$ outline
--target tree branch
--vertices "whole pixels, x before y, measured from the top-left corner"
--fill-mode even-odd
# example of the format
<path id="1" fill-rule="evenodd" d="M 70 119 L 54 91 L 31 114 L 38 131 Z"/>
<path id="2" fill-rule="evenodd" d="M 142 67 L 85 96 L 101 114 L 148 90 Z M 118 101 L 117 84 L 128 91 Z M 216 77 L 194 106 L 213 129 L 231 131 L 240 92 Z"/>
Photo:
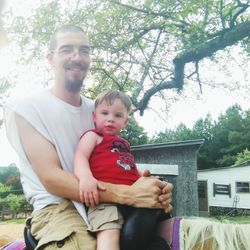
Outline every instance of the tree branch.
<path id="1" fill-rule="evenodd" d="M 106 70 L 102 68 L 95 68 L 95 70 L 101 71 L 109 78 L 117 85 L 118 89 L 122 91 L 122 87 L 120 85 L 118 81 L 116 81 L 116 79 Z"/>
<path id="2" fill-rule="evenodd" d="M 220 10 L 219 10 L 221 22 L 223 29 L 227 28 L 226 27 L 225 24 L 225 20 L 223 14 L 223 6 L 224 8 L 223 4 L 223 0 L 220 0 Z"/>
<path id="3" fill-rule="evenodd" d="M 140 115 L 144 115 L 143 114 L 149 102 L 151 97 L 156 93 L 161 90 L 168 89 L 174 89 L 181 90 L 184 84 L 184 70 L 185 64 L 191 62 L 195 62 L 197 63 L 204 58 L 210 56 L 214 53 L 227 47 L 235 44 L 245 38 L 250 36 L 250 20 L 240 24 L 231 29 L 227 30 L 224 34 L 219 37 L 213 39 L 198 48 L 194 48 L 190 50 L 184 52 L 175 57 L 173 61 L 174 65 L 174 77 L 172 81 L 163 82 L 158 85 L 154 86 L 148 90 L 146 92 L 143 97 L 137 105 L 136 109 L 140 111 Z"/>
<path id="4" fill-rule="evenodd" d="M 137 8 L 133 6 L 125 4 L 123 4 L 119 2 L 111 0 L 110 1 L 110 2 L 115 4 L 132 10 L 133 11 L 140 12 L 146 14 L 146 15 L 159 16 L 166 18 L 171 18 L 171 16 L 172 12 L 155 12 L 151 10 L 150 11 L 143 9 Z"/>
<path id="5" fill-rule="evenodd" d="M 137 110 L 141 111 L 140 112 L 141 117 L 144 113 L 145 108 L 146 109 L 151 98 L 154 94 L 162 90 L 169 89 L 177 88 L 174 82 L 175 81 L 166 81 L 168 82 L 163 82 L 153 87 L 146 91 L 146 92 L 143 97 L 137 105 L 135 111 Z"/>
<path id="6" fill-rule="evenodd" d="M 210 56 L 214 53 L 227 47 L 235 44 L 245 38 L 250 36 L 250 20 L 240 24 L 229 30 L 219 37 L 214 38 L 198 48 L 194 48 L 188 51 L 182 53 L 175 57 L 173 61 L 175 66 L 174 75 L 174 79 L 178 88 L 182 88 L 183 84 L 184 74 L 184 68 L 185 64 L 194 61 L 198 61 L 206 57 Z"/>
<path id="7" fill-rule="evenodd" d="M 233 27 L 235 24 L 236 20 L 238 17 L 239 16 L 247 10 L 250 6 L 247 4 L 242 4 L 239 0 L 238 2 L 238 6 L 241 7 L 232 18 L 230 22 L 230 27 Z"/>
<path id="8" fill-rule="evenodd" d="M 146 58 L 146 55 L 145 58 L 147 62 L 144 68 L 144 71 L 140 80 L 138 86 L 137 90 L 134 92 L 133 99 L 137 99 L 138 96 L 142 88 L 142 87 L 147 75 L 148 75 L 150 69 L 152 64 L 152 61 L 157 50 L 157 46 L 158 47 L 161 34 L 161 32 L 160 31 L 156 39 L 156 42 L 155 42 L 153 50 L 150 56 L 148 57 L 150 58 Z"/>
<path id="9" fill-rule="evenodd" d="M 141 32 L 138 33 L 140 34 L 135 35 L 132 39 L 128 41 L 124 44 L 118 48 L 112 50 L 112 53 L 116 53 L 118 52 L 126 49 L 132 45 L 138 42 L 139 40 L 139 39 L 152 30 L 160 29 L 160 31 L 163 27 L 162 26 L 157 24 L 154 24 L 148 27 L 144 27 Z"/>
<path id="10" fill-rule="evenodd" d="M 246 21 L 246 22 L 240 24 L 231 29 L 230 29 L 221 36 L 209 41 L 205 44 L 199 48 L 195 48 L 189 51 L 183 53 L 179 55 L 174 59 L 174 63 L 176 63 L 179 61 L 185 62 L 185 63 L 193 61 L 200 60 L 206 57 L 210 56 L 215 52 L 219 50 L 221 50 L 228 46 L 230 46 L 245 38 L 250 36 L 250 21 Z"/>
<path id="11" fill-rule="evenodd" d="M 195 62 L 195 72 L 197 76 L 197 79 L 199 86 L 201 94 L 202 94 L 202 87 L 200 78 L 199 69 L 199 62 Z"/>

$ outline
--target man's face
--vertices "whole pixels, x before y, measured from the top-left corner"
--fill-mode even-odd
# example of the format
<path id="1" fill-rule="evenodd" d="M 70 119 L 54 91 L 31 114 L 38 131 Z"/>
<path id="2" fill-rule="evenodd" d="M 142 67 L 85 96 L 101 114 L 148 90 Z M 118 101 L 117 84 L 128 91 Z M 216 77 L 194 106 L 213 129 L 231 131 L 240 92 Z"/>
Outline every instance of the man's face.
<path id="1" fill-rule="evenodd" d="M 78 32 L 65 32 L 61 33 L 58 33 L 56 38 L 56 48 L 48 55 L 48 59 L 54 71 L 55 75 L 55 82 L 61 86 L 66 88 L 70 92 L 76 93 L 79 92 L 83 84 L 83 81 L 86 76 L 90 66 L 90 61 L 89 50 L 90 50 L 88 38 L 85 34 Z"/>

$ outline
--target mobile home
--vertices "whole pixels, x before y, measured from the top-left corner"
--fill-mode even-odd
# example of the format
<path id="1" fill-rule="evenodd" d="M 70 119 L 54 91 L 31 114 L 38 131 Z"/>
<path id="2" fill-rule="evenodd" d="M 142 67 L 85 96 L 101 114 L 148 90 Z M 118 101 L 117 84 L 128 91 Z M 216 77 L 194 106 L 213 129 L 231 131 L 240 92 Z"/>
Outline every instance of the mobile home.
<path id="1" fill-rule="evenodd" d="M 236 165 L 228 167 L 212 169 L 202 170 L 198 170 L 197 176 L 198 178 L 198 187 L 199 207 L 199 211 L 202 216 L 208 214 L 213 215 L 240 214 L 250 214 L 250 160 L 240 165 Z"/>

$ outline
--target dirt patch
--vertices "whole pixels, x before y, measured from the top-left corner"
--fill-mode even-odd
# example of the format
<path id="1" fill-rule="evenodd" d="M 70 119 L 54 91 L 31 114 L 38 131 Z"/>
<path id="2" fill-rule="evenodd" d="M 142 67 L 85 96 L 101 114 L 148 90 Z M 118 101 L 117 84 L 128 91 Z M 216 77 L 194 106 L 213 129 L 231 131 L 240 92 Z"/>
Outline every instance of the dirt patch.
<path id="1" fill-rule="evenodd" d="M 4 235 L 14 239 L 23 239 L 23 236 L 24 224 L 5 223 L 1 223 L 0 226 L 0 239 L 2 235 L 3 237 Z"/>

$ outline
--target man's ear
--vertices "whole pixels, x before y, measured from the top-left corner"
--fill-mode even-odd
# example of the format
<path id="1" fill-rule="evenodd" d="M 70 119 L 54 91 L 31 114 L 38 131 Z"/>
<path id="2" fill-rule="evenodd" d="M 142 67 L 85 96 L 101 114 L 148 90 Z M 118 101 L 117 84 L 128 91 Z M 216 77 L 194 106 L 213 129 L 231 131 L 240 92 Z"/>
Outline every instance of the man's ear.
<path id="1" fill-rule="evenodd" d="M 51 66 L 53 65 L 53 53 L 51 52 L 49 52 L 46 57 L 48 61 Z"/>

